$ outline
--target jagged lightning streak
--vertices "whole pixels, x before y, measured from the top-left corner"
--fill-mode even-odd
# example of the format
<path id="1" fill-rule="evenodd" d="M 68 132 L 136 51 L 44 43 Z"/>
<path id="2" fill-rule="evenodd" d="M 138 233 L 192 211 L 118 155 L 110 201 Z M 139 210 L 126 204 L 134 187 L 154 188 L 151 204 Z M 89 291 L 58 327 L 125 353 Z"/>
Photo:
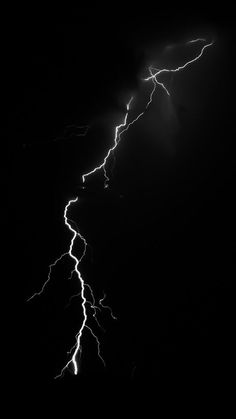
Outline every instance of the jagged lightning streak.
<path id="1" fill-rule="evenodd" d="M 108 151 L 102 163 L 97 167 L 91 171 L 83 175 L 82 176 L 82 180 L 84 184 L 86 179 L 86 178 L 92 174 L 96 172 L 102 168 L 104 172 L 105 180 L 105 185 L 103 186 L 107 187 L 107 182 L 109 181 L 109 177 L 107 175 L 105 167 L 106 164 L 108 159 L 117 146 L 118 142 L 119 129 L 122 127 L 126 126 L 128 114 L 129 114 L 130 105 L 133 99 L 133 97 L 132 96 L 126 106 L 126 112 L 124 120 L 120 125 L 116 126 L 115 131 L 114 144 Z"/>
<path id="2" fill-rule="evenodd" d="M 214 41 L 212 41 L 209 43 L 204 45 L 201 49 L 200 53 L 195 57 L 192 60 L 188 61 L 184 64 L 174 69 L 164 69 L 158 70 L 153 67 L 151 67 L 151 71 L 152 69 L 156 71 L 153 75 L 153 72 L 150 77 L 144 78 L 144 81 L 155 80 L 155 82 L 162 86 L 164 88 L 168 95 L 170 95 L 170 94 L 165 86 L 161 83 L 157 81 L 157 77 L 161 74 L 166 73 L 175 73 L 180 71 L 184 69 L 190 65 L 191 64 L 195 62 L 202 56 L 205 49 L 213 45 Z M 185 44 L 187 45 L 191 43 L 195 43 L 201 41 L 201 42 L 206 41 L 202 38 L 198 38 L 191 41 L 189 41 Z"/>
<path id="3" fill-rule="evenodd" d="M 78 230 L 73 229 L 69 221 L 67 214 L 69 207 L 74 203 L 78 201 L 78 197 L 69 201 L 65 208 L 64 214 L 64 218 L 65 224 L 68 228 L 73 234 L 70 245 L 68 253 L 70 257 L 74 260 L 75 264 L 73 272 L 76 272 L 78 278 L 80 283 L 81 289 L 80 294 L 82 301 L 81 305 L 83 313 L 83 319 L 82 324 L 76 336 L 76 343 L 70 351 L 69 350 L 70 354 L 74 348 L 74 351 L 72 357 L 61 371 L 61 373 L 54 378 L 60 378 L 71 362 L 73 364 L 74 374 L 77 375 L 78 370 L 77 357 L 79 353 L 80 357 L 82 352 L 81 339 L 82 335 L 85 328 L 87 328 L 95 339 L 97 343 L 98 355 L 105 366 L 105 363 L 100 353 L 100 343 L 97 337 L 91 328 L 87 324 L 88 317 L 86 308 L 86 304 L 89 303 L 94 310 L 93 316 L 100 327 L 100 325 L 96 316 L 96 309 L 98 309 L 95 303 L 94 295 L 91 287 L 87 284 L 85 282 L 78 268 L 80 263 L 86 254 L 87 244 L 86 240 Z M 82 240 L 84 246 L 82 254 L 80 258 L 77 258 L 73 253 L 73 247 L 75 240 L 78 236 L 80 240 Z M 92 298 L 92 303 L 87 299 L 85 295 L 85 290 L 86 286 L 88 287 Z"/>
<path id="4" fill-rule="evenodd" d="M 103 304 L 104 299 L 105 301 L 106 296 L 105 292 L 103 296 L 99 301 L 99 303 L 101 307 L 109 310 L 112 318 L 115 320 L 117 320 L 117 317 L 114 315 L 112 310 L 110 306 L 106 305 Z"/>
<path id="5" fill-rule="evenodd" d="M 164 84 L 157 80 L 157 77 L 164 73 L 176 73 L 184 69 L 188 66 L 196 61 L 202 56 L 205 49 L 213 45 L 214 41 L 212 41 L 204 45 L 201 49 L 200 53 L 195 57 L 191 60 L 180 66 L 174 69 L 157 69 L 153 66 L 149 66 L 148 68 L 150 76 L 143 79 L 143 81 L 153 81 L 153 87 L 150 94 L 149 99 L 145 107 L 144 111 L 139 114 L 136 118 L 127 124 L 127 120 L 130 108 L 130 105 L 133 100 L 132 96 L 130 100 L 127 105 L 127 111 L 124 120 L 124 122 L 116 127 L 115 130 L 114 144 L 108 151 L 102 163 L 89 172 L 83 175 L 82 178 L 84 184 L 87 177 L 93 174 L 103 168 L 105 180 L 104 186 L 107 187 L 109 180 L 105 167 L 108 159 L 117 146 L 120 140 L 121 135 L 128 130 L 131 125 L 132 125 L 139 119 L 144 115 L 149 106 L 152 102 L 155 91 L 157 86 L 161 86 L 169 97 L 170 93 Z M 197 38 L 186 42 L 185 46 L 186 45 L 191 44 L 199 42 L 206 42 L 205 38 Z M 123 126 L 124 130 L 120 130 Z"/>
<path id="6" fill-rule="evenodd" d="M 81 294 L 82 304 L 81 304 L 83 312 L 83 320 L 82 325 L 76 337 L 77 342 L 76 347 L 70 362 L 72 362 L 74 367 L 74 374 L 77 374 L 78 370 L 76 359 L 77 354 L 80 350 L 80 341 L 82 334 L 83 330 L 85 327 L 87 319 L 86 305 L 85 290 L 85 286 L 84 281 L 78 268 L 79 264 L 83 258 L 86 252 L 87 243 L 84 237 L 80 233 L 73 229 L 68 221 L 67 214 L 68 209 L 72 203 L 78 202 L 78 197 L 73 200 L 69 201 L 65 208 L 64 215 L 65 224 L 73 234 L 70 244 L 69 250 L 68 252 L 71 258 L 75 261 L 75 265 L 74 270 L 76 273 L 80 282 L 81 288 Z M 81 256 L 79 260 L 72 252 L 74 243 L 77 236 L 77 234 L 82 241 L 84 246 L 84 248 Z M 65 368 L 68 366 L 66 364 Z"/>
<path id="7" fill-rule="evenodd" d="M 71 272 L 71 277 L 75 272 L 80 282 L 81 291 L 75 296 L 80 296 L 82 300 L 81 304 L 83 313 L 83 318 L 81 326 L 76 336 L 76 342 L 75 344 L 68 353 L 73 353 L 71 358 L 64 367 L 59 375 L 54 378 L 61 377 L 66 369 L 71 364 L 73 365 L 74 375 L 78 374 L 79 368 L 78 363 L 79 365 L 82 349 L 81 340 L 84 332 L 87 328 L 95 339 L 97 344 L 98 355 L 105 366 L 105 363 L 100 352 L 100 343 L 98 338 L 91 328 L 88 325 L 88 313 L 86 307 L 87 303 L 93 310 L 93 316 L 99 327 L 101 327 L 97 317 L 97 310 L 105 309 L 109 309 L 111 315 L 113 319 L 116 319 L 110 307 L 103 304 L 106 294 L 99 300 L 99 307 L 96 303 L 94 295 L 91 286 L 85 283 L 79 270 L 79 265 L 85 255 L 88 244 L 77 228 L 76 230 L 72 227 L 73 221 L 68 219 L 67 214 L 69 207 L 78 201 L 78 196 L 77 198 L 70 200 L 67 204 L 64 211 L 64 218 L 65 224 L 73 234 L 69 247 L 69 251 L 61 255 L 54 263 L 49 266 L 49 272 L 48 277 L 40 292 L 34 294 L 27 300 L 30 300 L 37 295 L 40 295 L 44 290 L 50 279 L 52 268 L 63 258 L 67 255 L 75 262 L 74 268 Z M 114 145 L 109 149 L 102 163 L 86 174 L 82 175 L 82 180 L 84 184 L 87 178 L 101 169 L 102 169 L 104 174 L 105 180 L 104 187 L 108 187 L 109 178 L 105 168 L 107 161 L 118 145 L 122 135 L 136 122 L 143 116 L 152 102 L 157 86 L 160 86 L 170 97 L 170 93 L 165 85 L 157 79 L 162 74 L 167 73 L 174 74 L 184 69 L 196 61 L 202 56 L 205 49 L 213 45 L 213 41 L 205 44 L 201 49 L 200 53 L 191 60 L 176 68 L 172 69 L 158 69 L 149 65 L 148 70 L 150 75 L 142 80 L 146 82 L 152 81 L 153 85 L 150 95 L 144 110 L 135 117 L 131 122 L 127 123 L 131 103 L 133 100 L 133 95 L 130 99 L 126 106 L 126 113 L 123 122 L 115 127 Z M 77 236 L 82 242 L 84 246 L 82 254 L 80 258 L 77 258 L 73 253 L 73 246 Z M 198 38 L 187 42 L 185 45 L 198 43 L 207 41 L 203 38 Z M 91 300 L 86 298 L 85 291 L 86 287 L 89 289 Z"/>
<path id="8" fill-rule="evenodd" d="M 153 80 L 153 88 L 150 94 L 149 100 L 145 107 L 144 111 L 139 114 L 136 118 L 129 123 L 127 125 L 127 120 L 130 108 L 130 105 L 134 98 L 133 95 L 130 99 L 126 106 L 126 114 L 124 120 L 120 125 L 116 126 L 115 131 L 114 144 L 108 151 L 102 163 L 91 171 L 83 175 L 82 178 L 83 183 L 85 183 L 86 178 L 91 175 L 100 170 L 101 169 L 103 169 L 105 179 L 104 186 L 105 188 L 108 187 L 109 178 L 108 176 L 105 168 L 107 161 L 111 154 L 116 148 L 120 140 L 120 136 L 126 131 L 128 130 L 130 126 L 136 122 L 145 112 L 151 103 L 152 101 L 153 95 L 155 91 L 157 82 L 154 78 Z M 120 128 L 121 128 L 124 127 L 124 129 L 119 132 Z M 152 74 L 151 72 L 151 68 L 149 68 L 150 73 Z"/>
<path id="9" fill-rule="evenodd" d="M 49 266 L 49 271 L 48 276 L 46 281 L 43 285 L 40 291 L 39 292 L 35 292 L 32 296 L 27 299 L 27 301 L 29 301 L 33 299 L 34 297 L 39 296 L 44 292 L 45 288 L 49 282 L 51 278 L 51 276 L 52 268 L 56 266 L 58 262 L 62 260 L 65 256 L 68 256 L 68 252 L 67 252 L 63 254 L 51 264 Z"/>

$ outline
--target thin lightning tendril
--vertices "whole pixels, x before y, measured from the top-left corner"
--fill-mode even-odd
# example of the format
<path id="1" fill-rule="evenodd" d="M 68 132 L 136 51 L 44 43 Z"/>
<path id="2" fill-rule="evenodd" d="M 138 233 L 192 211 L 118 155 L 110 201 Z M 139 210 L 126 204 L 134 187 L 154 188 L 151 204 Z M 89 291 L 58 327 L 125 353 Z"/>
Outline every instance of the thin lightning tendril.
<path id="1" fill-rule="evenodd" d="M 203 46 L 200 53 L 194 58 L 191 60 L 185 63 L 185 64 L 174 69 L 165 69 L 157 70 L 154 74 L 150 74 L 152 75 L 144 79 L 144 81 L 148 81 L 152 79 L 155 79 L 156 82 L 161 85 L 167 91 L 168 95 L 170 95 L 167 89 L 162 84 L 158 82 L 156 78 L 161 74 L 166 73 L 174 73 L 179 72 L 179 71 L 184 69 L 188 66 L 196 61 L 202 56 L 205 49 L 213 45 L 214 42 L 213 41 Z M 198 39 L 191 41 L 190 41 L 186 44 L 193 43 L 200 41 L 203 41 L 202 37 Z"/>
<path id="2" fill-rule="evenodd" d="M 106 181 L 107 182 L 109 181 L 109 177 L 107 175 L 105 167 L 107 161 L 112 152 L 114 151 L 118 143 L 118 139 L 119 129 L 122 127 L 126 126 L 128 114 L 129 114 L 130 105 L 133 99 L 133 97 L 131 97 L 131 98 L 127 104 L 126 107 L 126 112 L 124 120 L 120 125 L 116 126 L 115 131 L 114 146 L 109 149 L 108 152 L 103 161 L 100 165 L 91 171 L 83 175 L 82 174 L 82 179 L 83 183 L 85 183 L 85 179 L 92 174 L 103 168 L 104 174 L 106 180 L 105 183 L 105 188 L 107 185 Z"/>
<path id="3" fill-rule="evenodd" d="M 117 320 L 117 317 L 114 315 L 112 310 L 110 306 L 106 305 L 103 304 L 104 299 L 106 298 L 106 294 L 104 292 L 104 296 L 99 300 L 99 303 L 101 307 L 109 310 L 112 318 L 115 320 Z"/>
<path id="4" fill-rule="evenodd" d="M 36 296 L 40 296 L 50 280 L 51 276 L 52 268 L 56 266 L 58 262 L 62 260 L 65 256 L 69 256 L 74 262 L 74 269 L 71 271 L 70 280 L 75 272 L 79 280 L 81 291 L 77 294 L 71 297 L 68 305 L 73 297 L 80 296 L 82 301 L 81 305 L 83 314 L 82 324 L 76 336 L 76 342 L 71 349 L 67 352 L 71 357 L 59 374 L 55 378 L 62 377 L 66 369 L 72 364 L 74 374 L 78 375 L 82 349 L 81 339 L 86 328 L 96 341 L 98 355 L 105 367 L 105 362 L 101 355 L 100 348 L 100 342 L 97 336 L 88 324 L 88 319 L 89 315 L 86 308 L 87 304 L 93 311 L 93 317 L 98 326 L 103 330 L 97 318 L 97 313 L 104 309 L 109 310 L 111 316 L 114 320 L 118 319 L 114 315 L 111 308 L 103 303 L 106 297 L 105 292 L 97 305 L 91 286 L 85 282 L 79 269 L 79 265 L 84 257 L 88 246 L 86 240 L 79 231 L 77 224 L 68 218 L 67 214 L 70 206 L 78 202 L 78 198 L 69 200 L 64 210 L 64 221 L 66 226 L 73 234 L 68 251 L 60 256 L 56 261 L 49 266 L 49 271 L 47 279 L 40 291 L 33 294 L 27 301 L 31 300 Z M 121 135 L 125 133 L 136 122 L 143 116 L 153 101 L 153 97 L 158 85 L 170 96 L 170 93 L 164 84 L 157 79 L 162 74 L 167 73 L 174 74 L 184 69 L 196 61 L 202 56 L 205 49 L 213 45 L 213 41 L 204 45 L 201 49 L 200 53 L 195 57 L 181 66 L 173 69 L 158 69 L 149 65 L 148 70 L 150 75 L 142 80 L 146 82 L 152 81 L 153 85 L 148 101 L 143 111 L 136 116 L 131 122 L 127 122 L 131 103 L 134 98 L 132 95 L 126 106 L 126 111 L 123 122 L 115 127 L 114 145 L 108 151 L 102 163 L 89 172 L 82 175 L 83 184 L 89 176 L 102 169 L 104 174 L 104 188 L 108 187 L 109 178 L 105 168 L 107 161 L 118 145 L 121 139 Z M 73 248 L 76 237 L 83 242 L 83 250 L 80 258 L 76 257 L 73 252 Z M 203 38 L 198 38 L 187 42 L 185 45 L 207 41 Z M 88 288 L 90 298 L 86 298 L 86 288 Z M 83 135 L 85 135 L 89 127 L 84 125 L 85 131 Z M 72 226 L 72 224 L 76 226 L 76 230 Z"/>
<path id="5" fill-rule="evenodd" d="M 73 299 L 75 299 L 75 298 L 80 296 L 81 294 L 81 292 L 78 292 L 78 293 L 71 296 L 68 303 L 66 304 L 65 309 L 69 307 Z"/>
<path id="6" fill-rule="evenodd" d="M 68 252 L 67 252 L 63 254 L 51 264 L 49 266 L 49 271 L 48 276 L 46 281 L 43 285 L 40 291 L 35 293 L 30 297 L 26 300 L 28 301 L 32 300 L 35 296 L 39 296 L 44 292 L 45 288 L 50 281 L 51 277 L 52 268 L 56 266 L 58 262 L 62 260 L 65 256 L 68 256 Z"/>

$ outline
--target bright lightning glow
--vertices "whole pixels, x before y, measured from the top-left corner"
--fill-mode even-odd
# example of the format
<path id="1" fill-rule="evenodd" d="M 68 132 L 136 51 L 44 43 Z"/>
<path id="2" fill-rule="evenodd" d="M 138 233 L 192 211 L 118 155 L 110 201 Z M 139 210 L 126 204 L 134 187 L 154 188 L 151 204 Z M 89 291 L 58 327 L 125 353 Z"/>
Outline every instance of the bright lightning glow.
<path id="1" fill-rule="evenodd" d="M 122 123 L 115 128 L 114 146 L 109 149 L 102 163 L 97 167 L 96 167 L 91 171 L 87 173 L 82 176 L 83 184 L 85 181 L 86 177 L 87 177 L 96 172 L 102 168 L 104 172 L 105 180 L 106 178 L 105 185 L 103 186 L 107 187 L 107 183 L 109 180 L 109 179 L 106 172 L 105 166 L 108 159 L 111 154 L 115 149 L 118 143 L 118 139 L 119 129 L 122 127 L 126 126 L 128 114 L 129 113 L 130 105 L 133 99 L 133 97 L 131 97 L 131 98 L 127 104 L 126 107 L 127 112 L 126 112 L 123 123 Z"/>
<path id="2" fill-rule="evenodd" d="M 174 69 L 165 69 L 157 70 L 154 74 L 152 73 L 150 77 L 144 78 L 144 81 L 148 81 L 154 79 L 155 79 L 156 82 L 161 85 L 157 80 L 157 78 L 160 74 L 167 73 L 174 73 L 179 72 L 179 71 L 184 69 L 188 66 L 196 61 L 202 56 L 205 49 L 213 45 L 214 42 L 213 41 L 203 46 L 199 54 L 191 60 L 186 62 L 185 64 Z M 194 43 L 198 41 L 202 41 L 204 39 L 199 39 L 201 38 L 192 41 L 193 44 Z M 191 43 L 191 41 L 187 43 Z M 167 89 L 163 86 L 165 89 L 165 90 Z"/>
<path id="3" fill-rule="evenodd" d="M 64 221 L 66 226 L 72 233 L 72 239 L 71 239 L 68 252 L 63 254 L 53 263 L 49 267 L 49 272 L 47 280 L 39 292 L 33 294 L 28 300 L 32 299 L 36 296 L 40 296 L 50 280 L 53 267 L 66 256 L 70 257 L 74 262 L 74 267 L 71 272 L 70 279 L 75 272 L 79 280 L 80 286 L 80 292 L 70 298 L 80 297 L 82 301 L 81 305 L 83 314 L 82 324 L 76 336 L 76 342 L 68 353 L 71 357 L 59 374 L 55 378 L 61 377 L 66 369 L 72 364 L 74 374 L 77 375 L 79 371 L 80 360 L 82 352 L 82 347 L 81 340 L 87 329 L 96 341 L 98 356 L 105 366 L 105 362 L 101 355 L 100 348 L 100 342 L 93 330 L 88 324 L 90 316 L 86 306 L 93 310 L 93 317 L 99 327 L 103 330 L 97 318 L 97 313 L 104 309 L 109 310 L 111 317 L 116 320 L 111 308 L 103 303 L 106 297 L 105 292 L 97 305 L 91 286 L 84 281 L 79 270 L 79 265 L 86 253 L 88 245 L 85 238 L 80 233 L 76 223 L 68 219 L 67 213 L 71 205 L 78 202 L 78 197 L 69 201 L 65 207 L 64 214 Z M 142 80 L 146 82 L 151 81 L 153 85 L 147 102 L 143 111 L 134 118 L 131 122 L 127 123 L 131 103 L 134 98 L 132 96 L 126 106 L 126 112 L 122 123 L 115 127 L 114 144 L 108 151 L 102 163 L 86 174 L 82 175 L 82 180 L 84 184 L 88 177 L 102 169 L 104 174 L 105 180 L 104 187 L 108 187 L 109 178 L 105 168 L 107 161 L 118 145 L 122 135 L 136 122 L 145 114 L 152 102 L 157 86 L 161 86 L 169 97 L 171 95 L 165 85 L 158 80 L 159 76 L 164 73 L 171 73 L 172 75 L 184 69 L 196 61 L 202 56 L 205 49 L 213 45 L 213 41 L 204 45 L 201 49 L 200 53 L 191 60 L 176 68 L 172 69 L 158 69 L 150 65 L 148 69 L 150 75 Z M 83 245 L 82 255 L 78 258 L 73 252 L 73 248 L 76 238 L 82 241 Z M 185 45 L 206 42 L 204 38 L 198 38 L 187 42 Z M 89 126 L 78 127 L 86 130 L 79 135 L 86 135 Z M 86 288 L 88 290 L 90 297 L 86 298 Z M 76 230 L 72 226 L 72 224 L 76 226 Z"/>
<path id="4" fill-rule="evenodd" d="M 150 75 L 149 77 L 143 79 L 144 81 L 148 81 L 152 80 L 153 84 L 153 88 L 150 94 L 149 99 L 145 107 L 144 111 L 139 114 L 134 120 L 127 124 L 127 120 L 130 108 L 130 105 L 133 99 L 132 96 L 126 107 L 127 111 L 123 122 L 115 128 L 114 144 L 108 151 L 102 163 L 89 172 L 83 175 L 82 178 L 84 184 L 87 177 L 102 169 L 104 170 L 105 181 L 104 186 L 107 187 L 109 180 L 105 167 L 108 159 L 117 146 L 120 140 L 120 136 L 129 129 L 129 127 L 135 123 L 140 117 L 142 117 L 152 102 L 153 96 L 156 89 L 157 85 L 161 86 L 165 91 L 168 96 L 171 96 L 168 90 L 164 84 L 157 80 L 157 77 L 164 73 L 175 73 L 180 71 L 184 69 L 188 66 L 196 61 L 202 56 L 205 49 L 213 45 L 213 41 L 204 45 L 201 50 L 199 54 L 191 60 L 180 66 L 174 69 L 156 69 L 155 67 L 151 66 L 148 68 Z M 198 38 L 187 42 L 186 45 L 191 44 L 189 43 L 205 42 L 205 38 Z M 121 127 L 126 127 L 122 130 L 120 130 Z"/>
<path id="5" fill-rule="evenodd" d="M 84 281 L 78 268 L 79 264 L 83 258 L 86 252 L 87 243 L 84 237 L 80 233 L 75 231 L 71 226 L 68 221 L 67 214 L 68 209 L 72 203 L 78 202 L 78 198 L 69 201 L 65 208 L 64 215 L 65 224 L 73 234 L 73 236 L 71 240 L 69 249 L 68 253 L 75 263 L 74 271 L 75 271 L 79 279 L 81 287 L 81 294 L 82 304 L 81 304 L 83 312 L 83 319 L 81 327 L 76 337 L 77 344 L 71 360 L 72 363 L 74 367 L 74 374 L 76 375 L 78 372 L 78 368 L 76 360 L 77 353 L 80 351 L 80 340 L 84 329 L 86 325 L 87 318 L 86 307 L 85 288 Z M 84 244 L 84 249 L 82 255 L 79 260 L 72 252 L 74 243 L 77 236 L 77 234 Z"/>
<path id="6" fill-rule="evenodd" d="M 191 44 L 199 42 L 205 42 L 207 41 L 203 38 L 197 38 L 192 40 L 191 40 L 187 42 L 187 44 Z"/>

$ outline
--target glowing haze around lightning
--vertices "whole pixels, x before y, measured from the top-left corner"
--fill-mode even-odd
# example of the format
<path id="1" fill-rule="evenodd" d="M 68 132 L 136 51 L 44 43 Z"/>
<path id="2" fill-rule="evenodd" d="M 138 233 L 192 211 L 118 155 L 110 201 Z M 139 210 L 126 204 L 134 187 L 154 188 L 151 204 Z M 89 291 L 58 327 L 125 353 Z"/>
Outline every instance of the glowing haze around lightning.
<path id="1" fill-rule="evenodd" d="M 70 257 L 74 264 L 74 268 L 70 274 L 76 273 L 80 286 L 80 291 L 76 296 L 80 297 L 82 301 L 81 304 L 83 315 L 82 323 L 76 337 L 76 342 L 69 352 L 71 356 L 69 360 L 59 374 L 55 378 L 61 377 L 66 369 L 71 365 L 73 368 L 73 372 L 76 376 L 79 371 L 80 358 L 82 351 L 82 344 L 81 342 L 86 330 L 90 333 L 95 340 L 97 345 L 97 350 L 98 356 L 105 366 L 105 364 L 100 352 L 100 341 L 89 324 L 90 320 L 90 316 L 86 306 L 88 306 L 93 310 L 93 314 L 91 320 L 95 320 L 98 326 L 101 327 L 97 317 L 97 313 L 104 309 L 108 309 L 112 318 L 116 320 L 110 306 L 102 304 L 107 295 L 104 293 L 103 297 L 99 299 L 97 304 L 91 286 L 85 282 L 79 269 L 79 266 L 86 253 L 88 245 L 85 238 L 81 234 L 78 229 L 72 228 L 72 221 L 68 217 L 68 211 L 72 204 L 78 203 L 78 197 L 70 200 L 65 207 L 64 214 L 64 221 L 66 226 L 72 233 L 72 239 L 71 239 L 68 252 L 64 253 L 53 263 L 49 267 L 49 273 L 46 281 L 40 291 L 33 294 L 28 301 L 41 294 L 44 290 L 50 280 L 52 268 L 66 256 Z M 109 158 L 118 145 L 122 135 L 139 119 L 143 116 L 152 102 L 154 94 L 158 86 L 164 90 L 169 97 L 170 93 L 164 83 L 161 82 L 157 79 L 163 74 L 169 73 L 172 74 L 177 73 L 199 60 L 207 48 L 213 45 L 213 41 L 207 44 L 204 38 L 196 38 L 185 43 L 184 45 L 204 43 L 199 53 L 194 58 L 175 68 L 167 69 L 158 69 L 150 65 L 148 68 L 149 76 L 141 80 L 144 82 L 152 82 L 152 88 L 148 99 L 143 111 L 137 115 L 134 119 L 128 122 L 129 113 L 131 104 L 135 98 L 132 95 L 126 106 L 126 112 L 123 121 L 115 127 L 114 141 L 113 145 L 108 151 L 100 164 L 90 171 L 82 175 L 82 181 L 84 185 L 87 178 L 102 169 L 104 174 L 104 187 L 106 188 L 110 179 L 106 171 L 106 164 Z M 79 239 L 83 244 L 83 250 L 79 259 L 73 252 L 73 247 L 76 239 Z"/>

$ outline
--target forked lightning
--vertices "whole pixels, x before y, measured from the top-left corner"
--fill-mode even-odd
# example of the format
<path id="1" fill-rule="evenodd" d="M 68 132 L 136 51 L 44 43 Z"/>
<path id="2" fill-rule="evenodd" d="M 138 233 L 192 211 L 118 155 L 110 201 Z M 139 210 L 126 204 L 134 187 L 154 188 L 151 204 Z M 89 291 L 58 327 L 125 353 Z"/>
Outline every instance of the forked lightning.
<path id="1" fill-rule="evenodd" d="M 72 259 L 74 263 L 74 268 L 72 272 L 76 274 L 80 285 L 80 290 L 76 296 L 80 297 L 83 316 L 80 328 L 76 336 L 76 340 L 75 344 L 68 353 L 71 357 L 58 375 L 54 378 L 62 377 L 64 372 L 68 367 L 73 366 L 73 374 L 78 375 L 82 350 L 82 339 L 84 339 L 86 330 L 91 334 L 96 341 L 98 356 L 105 366 L 105 362 L 101 355 L 100 348 L 100 341 L 90 325 L 90 320 L 94 319 L 101 328 L 97 316 L 97 312 L 106 309 L 109 311 L 112 318 L 116 319 L 110 307 L 103 304 L 106 294 L 96 302 L 91 286 L 85 282 L 79 269 L 80 263 L 85 256 L 88 245 L 85 238 L 80 233 L 80 232 L 72 227 L 72 221 L 68 217 L 68 212 L 72 204 L 78 203 L 78 197 L 68 201 L 64 211 L 64 221 L 67 228 L 71 231 L 72 235 L 68 252 L 64 253 L 53 263 L 49 267 L 49 273 L 46 281 L 39 292 L 34 293 L 27 301 L 31 300 L 36 296 L 41 294 L 45 289 L 50 279 L 53 267 L 66 256 Z M 206 49 L 213 45 L 213 41 L 208 44 L 204 38 L 198 38 L 187 42 L 185 45 L 202 43 L 204 44 L 196 56 L 182 65 L 172 69 L 158 69 L 152 66 L 148 67 L 149 76 L 141 80 L 144 82 L 152 82 L 152 87 L 148 99 L 143 111 L 137 115 L 134 119 L 128 122 L 129 113 L 134 97 L 131 97 L 126 106 L 126 112 L 123 121 L 115 127 L 114 143 L 105 156 L 103 162 L 89 172 L 82 175 L 82 181 L 84 185 L 87 178 L 102 169 L 104 174 L 104 188 L 108 187 L 109 179 L 106 169 L 106 164 L 109 158 L 119 144 L 122 135 L 137 121 L 143 116 L 151 104 L 155 93 L 158 86 L 164 90 L 169 97 L 170 93 L 165 85 L 159 79 L 162 74 L 168 73 L 172 74 L 180 72 L 200 59 Z M 74 241 L 79 238 L 83 245 L 83 250 L 81 256 L 77 257 L 73 252 Z M 88 312 L 87 306 L 93 310 L 92 319 Z M 86 296 L 86 288 L 88 291 L 89 297 Z M 85 126 L 86 132 L 89 127 Z"/>

